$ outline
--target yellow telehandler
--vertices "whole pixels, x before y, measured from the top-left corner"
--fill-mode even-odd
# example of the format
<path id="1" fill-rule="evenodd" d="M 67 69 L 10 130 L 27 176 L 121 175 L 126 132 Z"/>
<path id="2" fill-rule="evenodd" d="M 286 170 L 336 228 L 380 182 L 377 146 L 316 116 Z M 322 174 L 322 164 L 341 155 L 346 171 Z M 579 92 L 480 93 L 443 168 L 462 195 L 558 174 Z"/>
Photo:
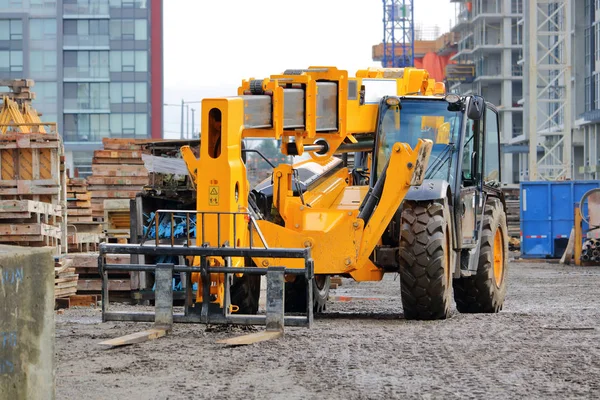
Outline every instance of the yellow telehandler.
<path id="1" fill-rule="evenodd" d="M 500 187 L 500 157 L 498 111 L 481 97 L 446 94 L 443 83 L 432 80 L 424 69 L 360 69 L 354 78 L 334 67 L 313 67 L 303 70 L 289 70 L 265 79 L 244 79 L 237 96 L 202 100 L 201 145 L 199 159 L 188 146 L 180 149 L 197 189 L 196 210 L 156 210 L 154 232 L 167 220 L 172 231 L 176 217 L 186 219 L 182 242 L 142 240 L 140 244 L 104 244 L 100 246 L 99 268 L 105 282 L 108 270 L 153 271 L 156 281 L 156 313 L 110 312 L 106 281 L 103 287 L 103 320 L 264 324 L 268 326 L 311 325 L 313 313 L 325 311 L 331 276 L 350 277 L 357 281 L 379 281 L 386 272 L 400 273 L 402 305 L 406 319 L 447 319 L 453 294 L 459 312 L 499 312 L 505 299 L 508 243 L 504 199 Z M 249 184 L 245 162 L 247 153 L 261 153 L 242 144 L 251 137 L 278 141 L 282 155 L 305 157 L 298 163 L 273 165 L 272 177 L 252 188 Z M 185 312 L 173 314 L 172 278 L 177 272 L 185 276 Z M 114 265 L 105 263 L 107 253 L 144 255 L 146 264 Z M 258 315 L 261 275 L 267 275 L 267 315 Z M 172 257 L 170 262 L 151 261 Z"/>

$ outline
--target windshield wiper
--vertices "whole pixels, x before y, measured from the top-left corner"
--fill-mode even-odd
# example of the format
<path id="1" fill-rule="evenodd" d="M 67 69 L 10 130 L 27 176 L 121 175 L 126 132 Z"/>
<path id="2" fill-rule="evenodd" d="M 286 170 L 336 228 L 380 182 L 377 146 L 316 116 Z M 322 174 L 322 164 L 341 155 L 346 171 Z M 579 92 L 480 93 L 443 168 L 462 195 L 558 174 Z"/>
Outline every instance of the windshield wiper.
<path id="1" fill-rule="evenodd" d="M 441 153 L 436 162 L 429 170 L 428 168 L 428 173 L 426 173 L 425 179 L 428 179 L 436 175 L 439 171 L 446 163 L 452 157 L 446 157 L 446 155 L 450 155 L 454 149 L 454 143 L 449 143 L 445 150 Z"/>

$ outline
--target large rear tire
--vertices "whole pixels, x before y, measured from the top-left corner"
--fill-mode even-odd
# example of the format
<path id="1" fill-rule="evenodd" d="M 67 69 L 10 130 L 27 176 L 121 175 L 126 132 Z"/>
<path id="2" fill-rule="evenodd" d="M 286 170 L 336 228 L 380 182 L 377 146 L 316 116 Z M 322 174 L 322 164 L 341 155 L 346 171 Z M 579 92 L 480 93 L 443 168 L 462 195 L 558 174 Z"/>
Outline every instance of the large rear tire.
<path id="1" fill-rule="evenodd" d="M 296 276 L 295 282 L 286 282 L 285 287 L 285 312 L 306 312 L 306 278 L 303 276 Z M 313 313 L 321 313 L 325 311 L 330 288 L 330 275 L 315 275 L 312 281 L 313 287 Z"/>
<path id="2" fill-rule="evenodd" d="M 401 292 L 405 319 L 429 320 L 444 319 L 450 316 L 451 292 L 452 241 L 450 213 L 445 200 L 436 200 L 417 202 L 405 202 L 402 209 L 399 254 L 399 261 L 401 280 Z"/>
<path id="3" fill-rule="evenodd" d="M 502 309 L 506 293 L 506 276 L 508 264 L 508 244 L 506 216 L 502 204 L 498 198 L 487 202 L 484 215 L 477 272 L 475 276 L 465 277 L 454 281 L 454 295 L 458 311 L 462 313 L 497 313 Z"/>

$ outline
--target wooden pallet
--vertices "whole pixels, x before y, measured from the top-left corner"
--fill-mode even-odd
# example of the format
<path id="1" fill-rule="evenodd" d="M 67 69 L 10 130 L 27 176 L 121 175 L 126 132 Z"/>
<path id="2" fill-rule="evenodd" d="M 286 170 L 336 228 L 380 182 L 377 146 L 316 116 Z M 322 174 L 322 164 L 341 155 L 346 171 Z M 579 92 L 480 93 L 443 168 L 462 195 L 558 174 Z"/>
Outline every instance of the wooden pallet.
<path id="1" fill-rule="evenodd" d="M 130 200 L 113 200 L 104 200 L 104 231 L 107 237 L 112 238 L 130 238 Z"/>
<path id="2" fill-rule="evenodd" d="M 101 294 L 101 278 L 98 272 L 98 253 L 80 253 L 76 254 L 70 254 L 65 257 L 72 261 L 72 265 L 79 277 L 77 285 L 77 294 Z M 120 272 L 110 272 L 108 276 L 109 280 L 109 291 L 121 296 L 130 298 L 130 293 L 133 289 L 129 272 Z M 122 264 L 130 262 L 130 255 L 107 255 L 107 263 L 114 264 Z"/>
<path id="3" fill-rule="evenodd" d="M 89 188 L 92 194 L 91 204 L 93 221 L 107 223 L 104 211 L 105 200 L 122 199 L 126 200 L 135 198 L 148 183 L 148 172 L 142 162 L 142 145 L 132 139 L 111 139 L 107 138 L 103 140 L 104 149 L 95 151 L 92 166 L 93 175 L 88 178 Z"/>
<path id="4" fill-rule="evenodd" d="M 75 294 L 77 290 L 78 274 L 75 273 L 75 268 L 72 267 L 72 261 L 63 258 L 55 260 L 55 298 L 61 298 L 68 297 Z"/>

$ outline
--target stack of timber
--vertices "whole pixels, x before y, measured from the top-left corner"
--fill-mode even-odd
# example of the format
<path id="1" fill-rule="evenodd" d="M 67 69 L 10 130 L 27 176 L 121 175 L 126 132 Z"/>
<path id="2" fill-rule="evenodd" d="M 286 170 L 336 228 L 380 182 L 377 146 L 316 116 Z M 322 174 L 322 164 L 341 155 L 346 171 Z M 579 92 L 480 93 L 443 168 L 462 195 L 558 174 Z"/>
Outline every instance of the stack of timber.
<path id="1" fill-rule="evenodd" d="M 518 184 L 508 184 L 502 187 L 506 201 L 507 211 L 508 236 L 512 238 L 520 238 L 520 188 Z"/>
<path id="2" fill-rule="evenodd" d="M 0 80 L 0 87 L 7 87 L 9 90 L 9 92 L 1 92 L 0 95 L 1 97 L 5 97 L 18 103 L 17 105 L 30 104 L 33 99 L 35 99 L 35 93 L 30 90 L 35 84 L 34 80 L 28 79 L 16 79 L 14 80 Z"/>
<path id="3" fill-rule="evenodd" d="M 55 299 L 67 298 L 77 293 L 78 275 L 72 265 L 72 261 L 63 257 L 57 257 L 55 260 Z"/>
<path id="4" fill-rule="evenodd" d="M 68 242 L 69 244 L 69 252 L 94 251 L 102 236 L 102 225 L 93 221 L 92 213 L 91 196 L 87 186 L 87 182 L 85 178 L 68 178 L 67 183 Z"/>
<path id="5" fill-rule="evenodd" d="M 105 200 L 111 200 L 116 199 L 127 200 L 135 198 L 138 193 L 142 191 L 143 187 L 148 184 L 148 173 L 142 160 L 142 146 L 132 139 L 113 139 L 105 138 L 103 141 L 104 149 L 95 151 L 92 166 L 92 176 L 88 178 L 88 187 L 92 195 L 92 216 L 95 222 L 104 222 L 105 214 Z"/>
<path id="6" fill-rule="evenodd" d="M 0 117 L 0 200 L 1 204 L 0 242 L 28 246 L 54 246 L 58 254 L 65 249 L 66 237 L 66 180 L 63 145 L 54 123 L 43 123 L 27 101 L 17 102 L 4 95 Z"/>
<path id="7" fill-rule="evenodd" d="M 89 253 L 75 253 L 67 255 L 67 259 L 71 261 L 76 274 L 78 275 L 77 292 L 78 295 L 101 295 L 102 283 L 98 268 L 98 260 L 99 254 L 94 251 Z M 108 273 L 109 290 L 111 299 L 131 299 L 131 291 L 135 289 L 129 272 L 125 271 L 117 271 Z M 110 264 L 126 264 L 130 262 L 130 255 L 107 255 L 106 262 Z"/>

